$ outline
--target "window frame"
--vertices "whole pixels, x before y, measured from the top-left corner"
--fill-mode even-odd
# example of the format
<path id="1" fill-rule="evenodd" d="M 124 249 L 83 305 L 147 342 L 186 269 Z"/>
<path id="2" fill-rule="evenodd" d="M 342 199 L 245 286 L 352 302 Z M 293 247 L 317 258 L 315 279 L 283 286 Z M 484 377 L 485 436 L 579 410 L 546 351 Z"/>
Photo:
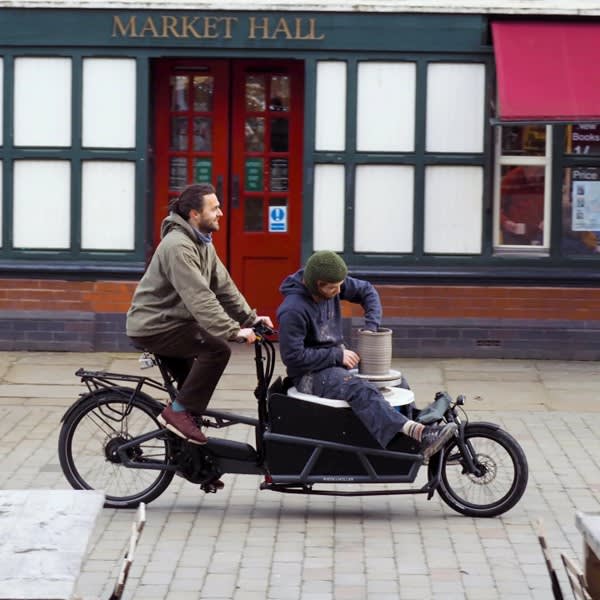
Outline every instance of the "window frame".
<path id="1" fill-rule="evenodd" d="M 146 253 L 146 237 L 148 217 L 146 206 L 148 131 L 144 124 L 149 122 L 150 58 L 145 52 L 125 52 L 121 49 L 96 51 L 98 50 L 55 49 L 17 49 L 3 53 L 3 80 L 4 118 L 3 137 L 0 141 L 0 159 L 3 165 L 2 190 L 2 243 L 0 247 L 0 267 L 10 272 L 36 268 L 43 272 L 73 271 L 139 273 L 144 269 Z M 70 245 L 67 249 L 15 248 L 13 239 L 14 163 L 20 160 L 55 160 L 68 161 L 71 167 L 70 192 L 71 216 Z M 15 64 L 16 58 L 67 58 L 71 60 L 71 143 L 68 147 L 18 146 L 14 145 L 14 116 Z M 83 91 L 83 61 L 88 58 L 126 59 L 135 60 L 136 123 L 134 148 L 88 148 L 83 146 L 82 133 Z M 81 244 L 82 192 L 83 163 L 88 161 L 129 162 L 134 163 L 134 201 L 135 218 L 133 236 L 134 250 L 83 249 Z"/>
<path id="2" fill-rule="evenodd" d="M 315 148 L 315 137 L 316 105 L 311 114 L 306 116 L 305 130 L 311 133 L 305 140 L 305 164 L 312 165 L 330 164 L 345 165 L 345 179 L 344 248 L 341 253 L 348 262 L 358 267 L 399 270 L 405 267 L 453 263 L 463 265 L 488 261 L 492 244 L 488 240 L 488 218 L 492 182 L 489 176 L 492 163 L 490 116 L 490 96 L 493 78 L 493 56 L 483 49 L 482 52 L 459 53 L 452 55 L 435 52 L 357 53 L 350 56 L 345 53 L 331 53 L 306 58 L 306 85 L 307 105 L 312 105 L 316 92 L 316 69 L 319 61 L 345 61 L 347 71 L 346 116 L 346 142 L 344 151 L 322 151 Z M 359 62 L 415 62 L 416 69 L 414 149 L 410 152 L 377 152 L 357 150 L 357 102 Z M 354 208 L 356 168 L 363 165 L 406 165 L 414 167 L 413 247 L 410 253 L 357 252 L 354 248 Z M 484 84 L 483 139 L 481 152 L 430 152 L 426 150 L 426 104 L 428 65 L 436 63 L 475 63 L 484 65 Z M 476 166 L 483 168 L 481 254 L 432 254 L 424 252 L 425 222 L 425 171 L 428 166 Z M 302 256 L 307 257 L 312 252 L 314 181 L 311 175 L 306 186 L 304 213 L 306 226 L 303 235 Z"/>
<path id="3" fill-rule="evenodd" d="M 494 124 L 494 153 L 493 220 L 492 241 L 494 256 L 550 256 L 551 249 L 552 213 L 552 203 L 553 139 L 554 127 L 550 124 L 544 124 L 546 130 L 545 135 L 545 152 L 543 156 L 534 155 L 530 156 L 510 155 L 502 155 L 502 126 L 515 126 L 513 125 Z M 506 245 L 500 244 L 500 212 L 501 190 L 501 171 L 503 166 L 522 166 L 521 165 L 544 166 L 544 217 L 543 244 L 535 246 L 515 245 Z M 529 123 L 522 123 L 523 128 Z"/>

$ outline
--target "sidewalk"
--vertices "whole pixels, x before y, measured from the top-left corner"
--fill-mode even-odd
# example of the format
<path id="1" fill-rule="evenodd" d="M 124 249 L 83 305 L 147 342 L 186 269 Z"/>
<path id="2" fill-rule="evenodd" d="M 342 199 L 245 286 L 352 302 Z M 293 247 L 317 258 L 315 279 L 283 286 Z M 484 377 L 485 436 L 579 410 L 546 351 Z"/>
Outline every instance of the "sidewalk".
<path id="1" fill-rule="evenodd" d="M 258 491 L 259 479 L 252 476 L 225 476 L 226 489 L 206 496 L 193 485 L 176 478 L 169 489 L 148 507 L 147 521 L 124 597 L 139 600 L 293 599 L 297 600 L 498 599 L 551 599 L 550 583 L 531 521 L 544 518 L 548 541 L 566 598 L 571 597 L 559 556 L 562 551 L 582 562 L 582 539 L 575 527 L 575 512 L 600 510 L 600 368 L 596 363 L 510 360 L 404 359 L 393 363 L 409 380 L 420 406 L 429 402 L 437 390 L 466 394 L 469 418 L 499 423 L 520 441 L 527 455 L 530 469 L 529 487 L 520 503 L 503 517 L 487 520 L 466 518 L 446 508 L 436 496 L 429 503 L 423 495 L 362 498 L 309 497 Z M 138 374 L 137 354 L 26 353 L 4 352 L 0 354 L 0 487 L 4 489 L 63 488 L 68 486 L 59 468 L 56 445 L 61 415 L 83 389 L 73 374 L 79 366 Z M 104 510 L 97 525 L 78 586 L 78 593 L 87 600 L 109 597 L 128 540 L 132 511 Z M 234 357 L 210 406 L 253 413 L 254 359 L 252 348 L 234 346 Z M 231 428 L 222 435 L 252 443 L 252 431 Z"/>
<path id="2" fill-rule="evenodd" d="M 594 362 L 574 362 L 500 359 L 410 359 L 394 359 L 393 367 L 403 372 L 415 393 L 418 406 L 428 404 L 438 390 L 447 390 L 451 395 L 466 394 L 468 410 L 600 412 L 600 366 Z M 73 374 L 79 368 L 143 375 L 160 379 L 158 368 L 140 371 L 138 361 L 139 353 L 86 353 L 0 352 L 0 400 L 10 399 L 11 403 L 63 407 L 69 406 L 85 388 Z M 256 383 L 253 348 L 243 345 L 233 345 L 233 355 L 210 406 L 222 409 L 255 410 L 255 400 L 252 393 Z M 276 365 L 275 376 L 284 374 L 284 369 L 278 356 Z"/>

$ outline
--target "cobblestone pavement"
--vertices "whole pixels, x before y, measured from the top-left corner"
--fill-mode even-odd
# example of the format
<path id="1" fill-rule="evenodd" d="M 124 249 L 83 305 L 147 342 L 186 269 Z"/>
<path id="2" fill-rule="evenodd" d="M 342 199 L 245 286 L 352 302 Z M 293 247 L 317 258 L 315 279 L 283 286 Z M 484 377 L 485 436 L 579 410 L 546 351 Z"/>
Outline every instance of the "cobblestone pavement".
<path id="1" fill-rule="evenodd" d="M 497 422 L 519 440 L 527 455 L 530 471 L 529 487 L 520 503 L 505 515 L 492 519 L 470 519 L 448 509 L 436 495 L 430 502 L 424 495 L 341 498 L 279 494 L 258 489 L 259 477 L 225 475 L 225 490 L 207 496 L 196 486 L 176 478 L 166 492 L 147 507 L 147 520 L 124 596 L 128 599 L 202 600 L 223 599 L 339 600 L 508 599 L 551 599 L 551 589 L 532 521 L 543 518 L 548 540 L 566 598 L 570 595 L 560 561 L 560 551 L 582 561 L 582 539 L 574 524 L 575 511 L 600 511 L 600 401 L 598 397 L 600 371 L 594 363 L 502 360 L 402 360 L 402 368 L 417 393 L 417 404 L 424 405 L 437 389 L 466 393 L 470 419 Z M 8 353 L 0 353 L 0 487 L 4 489 L 55 489 L 68 487 L 59 467 L 56 447 L 61 415 L 81 390 L 73 373 L 78 366 L 136 372 L 136 356 L 130 354 Z M 77 587 L 81 599 L 108 599 L 128 541 L 133 511 L 105 509 L 97 523 Z M 213 406 L 252 413 L 253 355 L 238 349 L 213 401 Z M 251 443 L 252 433 L 242 426 L 225 431 L 224 436 Z M 422 473 L 415 485 L 423 482 Z"/>

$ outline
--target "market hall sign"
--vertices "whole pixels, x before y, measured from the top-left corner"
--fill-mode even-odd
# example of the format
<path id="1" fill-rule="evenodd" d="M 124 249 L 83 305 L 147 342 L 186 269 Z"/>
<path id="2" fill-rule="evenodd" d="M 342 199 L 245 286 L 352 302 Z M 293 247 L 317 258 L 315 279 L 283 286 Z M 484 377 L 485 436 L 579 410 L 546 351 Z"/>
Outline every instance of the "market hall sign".
<path id="1" fill-rule="evenodd" d="M 301 17 L 292 17 L 250 16 L 243 18 L 232 16 L 216 16 L 164 15 L 139 18 L 135 15 L 124 17 L 113 15 L 112 38 L 192 39 L 219 39 L 228 40 L 233 38 L 237 28 L 245 21 L 247 40 L 297 40 L 316 41 L 325 39 L 325 34 L 318 31 L 317 18 Z"/>

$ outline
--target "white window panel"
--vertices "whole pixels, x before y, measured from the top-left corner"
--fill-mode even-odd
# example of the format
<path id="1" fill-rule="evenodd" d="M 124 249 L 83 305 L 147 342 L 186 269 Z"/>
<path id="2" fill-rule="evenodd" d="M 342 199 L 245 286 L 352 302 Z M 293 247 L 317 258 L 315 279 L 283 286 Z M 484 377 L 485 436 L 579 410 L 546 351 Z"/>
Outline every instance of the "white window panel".
<path id="1" fill-rule="evenodd" d="M 343 151 L 346 146 L 346 117 L 347 75 L 346 63 L 339 61 L 318 61 L 316 75 L 316 116 L 315 149 L 323 151 Z"/>
<path id="2" fill-rule="evenodd" d="M 92 249 L 105 250 L 134 250 L 135 210 L 135 166 L 134 162 L 84 161 L 82 169 L 82 248 L 88 250 Z"/>
<path id="3" fill-rule="evenodd" d="M 136 61 L 132 59 L 89 58 L 83 60 L 83 111 L 82 138 L 84 147 L 131 148 L 135 147 L 136 101 Z"/>
<path id="4" fill-rule="evenodd" d="M 432 63 L 428 65 L 427 80 L 426 150 L 430 152 L 483 152 L 485 85 L 485 66 L 481 64 L 455 63 Z"/>
<path id="5" fill-rule="evenodd" d="M 66 249 L 70 247 L 71 202 L 70 173 L 70 161 L 19 160 L 14 163 L 13 235 L 13 247 L 18 248 L 45 249 Z"/>
<path id="6" fill-rule="evenodd" d="M 14 121 L 14 142 L 16 146 L 33 146 L 66 147 L 71 146 L 71 100 L 72 72 L 71 59 L 54 57 L 43 58 L 39 57 L 20 57 L 15 60 Z"/>
<path id="7" fill-rule="evenodd" d="M 0 146 L 4 145 L 3 144 L 3 107 L 4 89 L 3 66 L 3 59 L 4 58 L 0 57 Z"/>
<path id="8" fill-rule="evenodd" d="M 424 249 L 425 253 L 481 254 L 483 197 L 483 171 L 482 167 L 460 166 L 433 166 L 426 169 L 425 178 L 425 222 Z"/>
<path id="9" fill-rule="evenodd" d="M 331 250 L 340 252 L 344 251 L 345 177 L 345 167 L 341 165 L 328 165 L 323 164 L 315 166 L 314 187 L 313 228 L 313 244 L 314 250 Z"/>
<path id="10" fill-rule="evenodd" d="M 354 210 L 355 217 L 354 226 L 354 251 L 361 252 L 411 253 L 413 249 L 413 208 L 414 170 L 413 166 L 395 165 L 361 165 L 356 168 L 356 178 Z"/>
<path id="11" fill-rule="evenodd" d="M 407 62 L 360 62 L 358 70 L 357 118 L 357 151 L 414 151 L 416 79 L 416 64 Z"/>

